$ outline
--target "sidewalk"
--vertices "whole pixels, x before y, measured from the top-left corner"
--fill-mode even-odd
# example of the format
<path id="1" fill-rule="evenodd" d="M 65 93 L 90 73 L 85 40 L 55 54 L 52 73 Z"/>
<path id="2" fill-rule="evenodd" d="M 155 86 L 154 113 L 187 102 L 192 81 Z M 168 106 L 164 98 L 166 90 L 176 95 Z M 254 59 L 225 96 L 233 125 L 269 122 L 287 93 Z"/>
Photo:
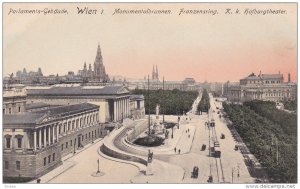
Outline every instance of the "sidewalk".
<path id="1" fill-rule="evenodd" d="M 100 139 L 96 139 L 92 144 L 90 143 L 88 144 L 83 148 L 79 150 L 77 150 L 75 154 L 71 153 L 70 154 L 63 157 L 62 160 L 62 165 L 59 166 L 53 170 L 44 175 L 38 178 L 42 180 L 40 180 L 40 183 L 47 183 L 53 179 L 71 168 L 76 165 L 76 162 L 72 160 L 73 157 L 88 149 L 89 148 L 94 145 L 103 140 L 101 139 L 103 138 L 98 138 Z M 37 179 L 33 180 L 28 183 L 37 183 Z"/>

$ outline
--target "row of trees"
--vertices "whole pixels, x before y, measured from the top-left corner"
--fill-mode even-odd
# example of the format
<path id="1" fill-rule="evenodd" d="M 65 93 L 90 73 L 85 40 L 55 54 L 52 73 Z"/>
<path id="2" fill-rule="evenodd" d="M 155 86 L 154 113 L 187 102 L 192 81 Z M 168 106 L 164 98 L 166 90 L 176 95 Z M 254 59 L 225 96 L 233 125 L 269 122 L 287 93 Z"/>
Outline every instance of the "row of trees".
<path id="1" fill-rule="evenodd" d="M 177 89 L 173 89 L 175 90 L 149 90 L 150 106 L 150 114 L 155 114 L 156 109 L 156 105 L 159 104 L 160 106 L 160 113 L 164 113 L 163 112 L 167 115 L 174 115 L 181 114 L 184 112 L 188 112 L 191 108 L 194 101 L 198 95 L 198 91 L 181 91 Z M 140 89 L 136 89 L 131 92 L 134 94 L 140 94 L 144 95 L 145 99 L 145 107 L 146 113 L 147 115 L 149 110 L 148 99 L 148 91 L 146 90 Z"/>
<path id="2" fill-rule="evenodd" d="M 286 114 L 286 112 L 275 109 L 275 103 L 259 101 L 249 101 L 251 102 L 246 102 L 242 105 L 229 104 L 223 103 L 223 107 L 229 118 L 240 135 L 249 149 L 257 158 L 263 167 L 266 167 L 271 182 L 280 183 L 297 183 L 297 120 L 294 114 Z M 278 162 L 277 159 L 277 144 L 278 146 Z"/>
<path id="3" fill-rule="evenodd" d="M 205 88 L 203 91 L 201 100 L 198 105 L 197 110 L 199 112 L 208 112 L 208 111 L 210 108 L 209 96 L 207 91 Z"/>
<path id="4" fill-rule="evenodd" d="M 285 101 L 283 102 L 285 110 L 286 109 L 292 111 L 296 111 L 297 109 L 297 100 L 291 100 L 289 101 Z"/>

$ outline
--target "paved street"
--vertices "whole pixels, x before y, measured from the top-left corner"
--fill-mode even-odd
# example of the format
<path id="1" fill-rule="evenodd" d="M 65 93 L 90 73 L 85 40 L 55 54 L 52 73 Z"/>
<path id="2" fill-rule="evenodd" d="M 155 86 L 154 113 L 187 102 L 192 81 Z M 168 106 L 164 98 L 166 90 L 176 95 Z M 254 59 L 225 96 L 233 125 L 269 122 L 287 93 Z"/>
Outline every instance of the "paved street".
<path id="1" fill-rule="evenodd" d="M 234 150 L 235 142 L 223 118 L 219 118 L 218 110 L 222 108 L 221 102 L 216 102 L 214 98 L 210 95 L 211 110 L 210 119 L 214 119 L 216 124 L 215 129 L 209 129 L 204 125 L 208 120 L 208 114 L 204 113 L 201 115 L 194 115 L 198 103 L 200 98 L 196 100 L 191 111 L 187 113 L 187 116 L 181 116 L 180 129 L 175 128 L 173 140 L 170 138 L 165 141 L 169 145 L 150 148 L 154 153 L 154 158 L 152 167 L 154 175 L 150 176 L 144 175 L 138 167 L 133 164 L 128 164 L 113 158 L 101 157 L 97 151 L 103 142 L 103 140 L 99 141 L 80 153 L 70 158 L 64 162 L 64 165 L 72 162 L 72 166 L 64 172 L 49 180 L 50 183 L 171 183 L 207 183 L 208 176 L 213 175 L 213 183 L 253 183 L 254 179 L 249 174 L 243 160 L 243 157 L 240 152 Z M 121 152 L 134 155 L 147 159 L 148 148 L 124 143 L 124 138 L 129 127 L 128 125 L 123 128 L 115 131 L 107 140 L 111 140 L 112 144 Z M 209 145 L 213 146 L 213 140 L 218 140 L 220 144 L 221 158 L 209 157 Z M 93 177 L 92 174 L 97 171 L 97 159 L 100 159 L 100 170 L 104 172 L 105 176 Z M 199 174 L 198 178 L 191 178 L 191 173 L 195 165 L 199 168 Z M 133 122 L 129 120 L 127 125 L 138 124 L 143 124 L 147 120 L 137 120 Z M 178 116 L 165 116 L 166 121 L 167 120 L 176 122 Z M 225 139 L 220 139 L 221 133 L 225 134 Z M 206 149 L 202 151 L 202 144 L 206 144 Z M 179 148 L 181 151 L 180 155 L 178 152 Z M 174 151 L 175 146 L 177 151 Z"/>

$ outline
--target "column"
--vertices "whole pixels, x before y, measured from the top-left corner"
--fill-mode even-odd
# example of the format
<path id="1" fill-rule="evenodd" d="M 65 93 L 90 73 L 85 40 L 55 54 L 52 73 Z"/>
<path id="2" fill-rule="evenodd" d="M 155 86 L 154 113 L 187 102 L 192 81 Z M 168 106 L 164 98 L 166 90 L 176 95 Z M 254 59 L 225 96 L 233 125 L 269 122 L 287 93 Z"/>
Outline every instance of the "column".
<path id="1" fill-rule="evenodd" d="M 33 138 L 31 136 L 31 131 L 28 130 L 28 132 L 26 132 L 26 140 L 27 138 L 25 148 L 30 149 L 30 138 Z M 30 136 L 29 138 L 28 133 Z M 30 132 L 30 133 L 29 133 L 29 132 Z"/>
<path id="2" fill-rule="evenodd" d="M 124 115 L 126 115 L 125 108 L 125 98 L 123 98 L 122 103 L 123 107 L 122 105 L 123 118 L 123 120 L 126 116 Z"/>
<path id="3" fill-rule="evenodd" d="M 36 130 L 34 130 L 34 151 L 36 151 L 37 141 L 37 137 Z"/>
<path id="4" fill-rule="evenodd" d="M 56 137 L 57 143 L 59 140 L 59 130 L 61 126 L 58 124 L 56 126 Z"/>
<path id="5" fill-rule="evenodd" d="M 12 129 L 12 136 L 11 145 L 13 151 L 15 148 L 15 129 Z"/>
<path id="6" fill-rule="evenodd" d="M 121 97 L 120 102 L 120 121 L 122 119 L 122 115 L 123 109 L 122 110 L 123 104 L 123 99 Z"/>
<path id="7" fill-rule="evenodd" d="M 46 147 L 46 127 L 44 127 L 44 147 Z"/>
<path id="8" fill-rule="evenodd" d="M 55 125 L 53 123 L 52 128 L 52 142 L 54 145 L 55 139 Z"/>
<path id="9" fill-rule="evenodd" d="M 128 97 L 127 102 L 127 116 L 131 115 L 130 114 L 130 99 Z"/>
<path id="10" fill-rule="evenodd" d="M 126 107 L 127 117 L 129 116 L 129 99 L 127 97 L 126 103 Z"/>
<path id="11" fill-rule="evenodd" d="M 42 130 L 43 129 L 39 128 L 39 147 L 41 150 L 42 142 Z"/>
<path id="12" fill-rule="evenodd" d="M 126 97 L 124 101 L 125 103 L 125 117 L 127 117 L 127 101 Z"/>
<path id="13" fill-rule="evenodd" d="M 117 102 L 116 115 L 116 121 L 120 120 L 119 119 L 119 100 L 117 98 L 116 104 Z"/>
<path id="14" fill-rule="evenodd" d="M 118 120 L 116 118 L 116 113 L 117 115 L 116 111 L 116 107 L 117 109 L 116 104 L 116 100 L 114 100 L 113 104 L 114 102 L 114 113 L 113 111 L 114 115 L 114 121 Z"/>

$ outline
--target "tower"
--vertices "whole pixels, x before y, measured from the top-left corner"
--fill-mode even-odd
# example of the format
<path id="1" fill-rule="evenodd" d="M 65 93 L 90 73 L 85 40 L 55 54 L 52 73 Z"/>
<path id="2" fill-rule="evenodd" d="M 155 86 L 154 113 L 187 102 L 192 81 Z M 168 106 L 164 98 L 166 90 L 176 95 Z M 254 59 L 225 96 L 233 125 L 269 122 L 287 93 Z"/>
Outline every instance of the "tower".
<path id="1" fill-rule="evenodd" d="M 97 81 L 105 82 L 109 80 L 108 76 L 105 71 L 105 68 L 103 64 L 103 60 L 100 47 L 100 44 L 98 44 L 98 46 L 95 60 L 94 65 L 94 79 Z"/>
<path id="2" fill-rule="evenodd" d="M 83 71 L 87 71 L 86 61 L 85 63 L 84 61 L 84 66 Z"/>
<path id="3" fill-rule="evenodd" d="M 156 80 L 160 79 L 159 78 L 158 69 L 156 64 Z"/>
<path id="4" fill-rule="evenodd" d="M 152 76 L 152 80 L 156 79 L 155 78 L 155 74 L 154 65 L 153 63 Z"/>

